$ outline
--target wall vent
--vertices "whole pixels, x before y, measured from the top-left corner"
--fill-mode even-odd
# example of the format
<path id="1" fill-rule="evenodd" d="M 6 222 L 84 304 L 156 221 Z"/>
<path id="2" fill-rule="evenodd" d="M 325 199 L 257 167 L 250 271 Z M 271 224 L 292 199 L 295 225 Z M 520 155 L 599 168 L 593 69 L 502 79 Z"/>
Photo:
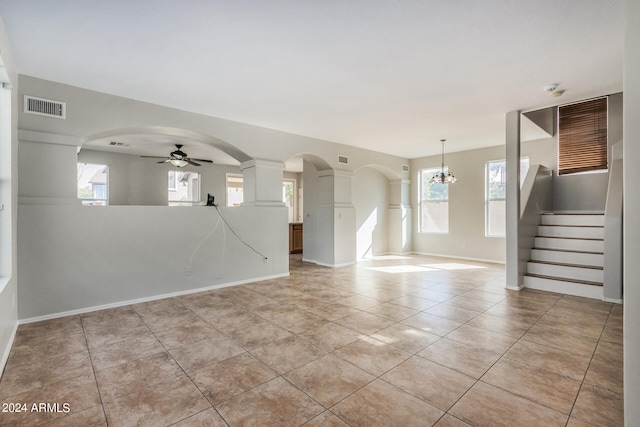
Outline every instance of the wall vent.
<path id="1" fill-rule="evenodd" d="M 402 167 L 402 172 L 409 172 L 409 165 L 403 164 Z"/>
<path id="2" fill-rule="evenodd" d="M 129 147 L 129 144 L 127 144 L 120 142 L 114 141 L 110 141 L 109 144 L 109 146 L 118 147 L 122 147 L 126 148 Z"/>
<path id="3" fill-rule="evenodd" d="M 24 98 L 24 112 L 26 113 L 58 118 L 62 119 L 66 119 L 66 103 L 62 102 L 25 95 Z"/>
<path id="4" fill-rule="evenodd" d="M 340 155 L 338 157 L 338 163 L 348 165 L 349 163 L 349 157 Z"/>

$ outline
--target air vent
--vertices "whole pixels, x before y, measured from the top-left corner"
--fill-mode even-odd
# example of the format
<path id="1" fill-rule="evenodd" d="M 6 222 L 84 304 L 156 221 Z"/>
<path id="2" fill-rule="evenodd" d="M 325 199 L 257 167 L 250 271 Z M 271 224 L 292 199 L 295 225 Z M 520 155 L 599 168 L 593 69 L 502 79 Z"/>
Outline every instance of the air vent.
<path id="1" fill-rule="evenodd" d="M 402 172 L 409 172 L 409 165 L 403 164 L 402 167 Z"/>
<path id="2" fill-rule="evenodd" d="M 24 113 L 33 114 L 64 119 L 66 119 L 66 103 L 62 102 L 25 95 L 24 98 Z"/>
<path id="3" fill-rule="evenodd" d="M 110 141 L 109 144 L 110 146 L 117 147 L 125 147 L 123 148 L 129 147 L 129 144 L 121 143 L 123 142 Z"/>
<path id="4" fill-rule="evenodd" d="M 344 164 L 347 165 L 349 164 L 349 158 L 346 156 L 339 155 L 338 158 L 338 163 Z"/>

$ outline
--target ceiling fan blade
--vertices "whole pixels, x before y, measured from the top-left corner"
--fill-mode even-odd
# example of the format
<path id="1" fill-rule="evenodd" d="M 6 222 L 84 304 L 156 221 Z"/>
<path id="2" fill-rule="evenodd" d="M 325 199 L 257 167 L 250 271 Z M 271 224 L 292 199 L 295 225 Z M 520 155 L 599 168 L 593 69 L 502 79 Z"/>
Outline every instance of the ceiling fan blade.
<path id="1" fill-rule="evenodd" d="M 165 163 L 170 161 L 170 159 L 167 159 L 157 162 L 159 164 Z"/>
<path id="2" fill-rule="evenodd" d="M 190 160 L 199 161 L 197 162 L 213 163 L 213 161 L 212 160 L 204 159 L 194 158 L 190 158 Z"/>
<path id="3" fill-rule="evenodd" d="M 195 162 L 190 159 L 187 158 L 185 159 L 184 160 L 191 165 L 196 166 L 201 166 L 200 164 Z"/>
<path id="4" fill-rule="evenodd" d="M 147 158 L 151 158 L 164 159 L 168 158 L 165 156 L 140 156 L 138 157 Z"/>

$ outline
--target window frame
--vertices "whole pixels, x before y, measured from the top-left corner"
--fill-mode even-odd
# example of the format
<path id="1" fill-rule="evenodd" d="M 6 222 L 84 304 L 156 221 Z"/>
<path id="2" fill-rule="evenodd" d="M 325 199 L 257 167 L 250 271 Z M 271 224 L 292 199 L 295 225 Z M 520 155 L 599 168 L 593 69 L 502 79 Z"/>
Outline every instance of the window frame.
<path id="1" fill-rule="evenodd" d="M 239 188 L 243 190 L 244 183 L 243 180 L 243 174 L 239 173 L 226 173 L 225 182 L 225 205 L 228 207 L 236 207 L 242 205 L 244 198 L 242 194 L 242 201 L 239 205 L 230 204 L 229 192 L 229 188 Z M 230 179 L 240 179 L 240 184 L 242 185 L 230 187 L 229 182 L 230 184 Z"/>
<path id="2" fill-rule="evenodd" d="M 502 238 L 506 237 L 506 223 L 505 226 L 505 234 L 493 233 L 490 232 L 490 223 L 489 206 L 491 201 L 497 201 L 504 200 L 506 203 L 506 190 L 504 198 L 490 198 L 489 166 L 492 163 L 504 163 L 505 165 L 504 171 L 505 177 L 505 186 L 506 184 L 506 159 L 499 159 L 495 160 L 490 160 L 485 163 L 485 177 L 484 181 L 485 189 L 485 237 L 495 237 Z M 522 188 L 528 170 L 530 166 L 530 161 L 528 156 L 522 156 L 520 159 L 520 187 Z"/>
<path id="3" fill-rule="evenodd" d="M 106 198 L 95 198 L 93 197 L 89 198 L 81 197 L 79 194 L 80 189 L 79 186 L 79 178 L 77 175 L 77 198 L 81 200 L 82 206 L 109 206 L 110 192 L 110 187 L 109 183 L 110 179 L 110 169 L 109 165 L 105 164 L 101 164 L 84 162 L 78 161 L 77 166 L 81 165 L 92 166 L 98 166 L 105 169 L 105 188 Z M 99 203 L 104 201 L 104 204 Z"/>
<path id="4" fill-rule="evenodd" d="M 559 176 L 583 173 L 600 173 L 608 171 L 609 161 L 608 136 L 608 97 L 606 96 L 563 105 L 557 107 L 557 172 Z"/>
<path id="5" fill-rule="evenodd" d="M 189 170 L 178 170 L 172 169 L 168 171 L 167 195 L 168 195 L 167 205 L 172 207 L 179 206 L 194 206 L 198 204 L 202 201 L 201 186 L 201 173 Z M 186 173 L 193 174 L 195 178 L 191 178 L 187 186 L 187 194 L 190 198 L 187 200 L 170 200 L 170 195 L 179 193 L 178 187 L 181 176 L 178 174 L 182 174 L 182 178 Z M 175 175 L 174 181 L 175 185 L 173 188 L 170 186 L 171 182 L 170 177 L 172 173 Z M 192 183 L 194 179 L 197 179 L 197 188 L 192 188 Z M 197 198 L 193 198 L 194 194 Z"/>
<path id="6" fill-rule="evenodd" d="M 449 203 L 450 199 L 448 186 L 450 185 L 448 184 L 435 183 L 430 185 L 442 185 L 447 186 L 447 195 L 446 199 L 423 200 L 422 196 L 424 192 L 423 188 L 426 182 L 424 181 L 431 179 L 436 173 L 440 173 L 442 171 L 442 167 L 434 167 L 430 168 L 423 168 L 418 171 L 418 183 L 419 181 L 418 190 L 418 232 L 424 234 L 435 234 L 444 235 L 449 234 L 450 230 L 449 223 Z M 436 230 L 428 230 L 423 222 L 423 211 L 425 208 L 424 203 L 441 203 L 446 201 L 447 207 L 446 230 L 442 231 Z M 445 176 L 448 172 L 448 168 L 446 165 L 444 168 Z"/>

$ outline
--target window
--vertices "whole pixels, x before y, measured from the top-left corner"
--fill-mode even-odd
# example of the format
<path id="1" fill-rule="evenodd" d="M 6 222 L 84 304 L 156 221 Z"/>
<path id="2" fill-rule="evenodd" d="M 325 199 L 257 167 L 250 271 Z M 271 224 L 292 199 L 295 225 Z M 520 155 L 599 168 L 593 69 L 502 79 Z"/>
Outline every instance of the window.
<path id="1" fill-rule="evenodd" d="M 607 97 L 558 107 L 558 174 L 561 175 L 574 173 L 607 169 Z"/>
<path id="2" fill-rule="evenodd" d="M 82 204 L 86 206 L 104 206 L 108 205 L 108 166 L 104 165 L 83 163 L 77 163 L 78 198 L 82 199 Z"/>
<path id="3" fill-rule="evenodd" d="M 243 202 L 243 176 L 240 174 L 227 174 L 226 181 L 227 179 L 227 206 L 240 206 Z"/>
<path id="4" fill-rule="evenodd" d="M 200 174 L 195 172 L 185 171 L 186 172 L 172 170 L 168 172 L 168 206 L 190 206 L 200 202 Z"/>
<path id="5" fill-rule="evenodd" d="M 419 205 L 419 231 L 430 233 L 448 233 L 449 226 L 448 209 L 448 192 L 449 188 L 447 184 L 429 182 L 433 175 L 440 172 L 442 168 L 435 168 L 433 169 L 423 169 L 419 171 L 420 196 Z M 448 171 L 445 166 L 445 175 Z"/>
<path id="6" fill-rule="evenodd" d="M 505 160 L 498 160 L 486 162 L 485 215 L 486 222 L 485 227 L 485 232 L 486 236 L 495 237 L 505 237 L 506 223 L 505 215 L 506 209 L 506 165 Z M 522 186 L 529 167 L 529 159 L 525 157 L 520 159 L 520 186 Z"/>
<path id="7" fill-rule="evenodd" d="M 288 218 L 289 222 L 293 222 L 296 220 L 295 209 L 295 195 L 296 179 L 285 179 L 283 182 L 283 201 L 288 209 Z"/>

